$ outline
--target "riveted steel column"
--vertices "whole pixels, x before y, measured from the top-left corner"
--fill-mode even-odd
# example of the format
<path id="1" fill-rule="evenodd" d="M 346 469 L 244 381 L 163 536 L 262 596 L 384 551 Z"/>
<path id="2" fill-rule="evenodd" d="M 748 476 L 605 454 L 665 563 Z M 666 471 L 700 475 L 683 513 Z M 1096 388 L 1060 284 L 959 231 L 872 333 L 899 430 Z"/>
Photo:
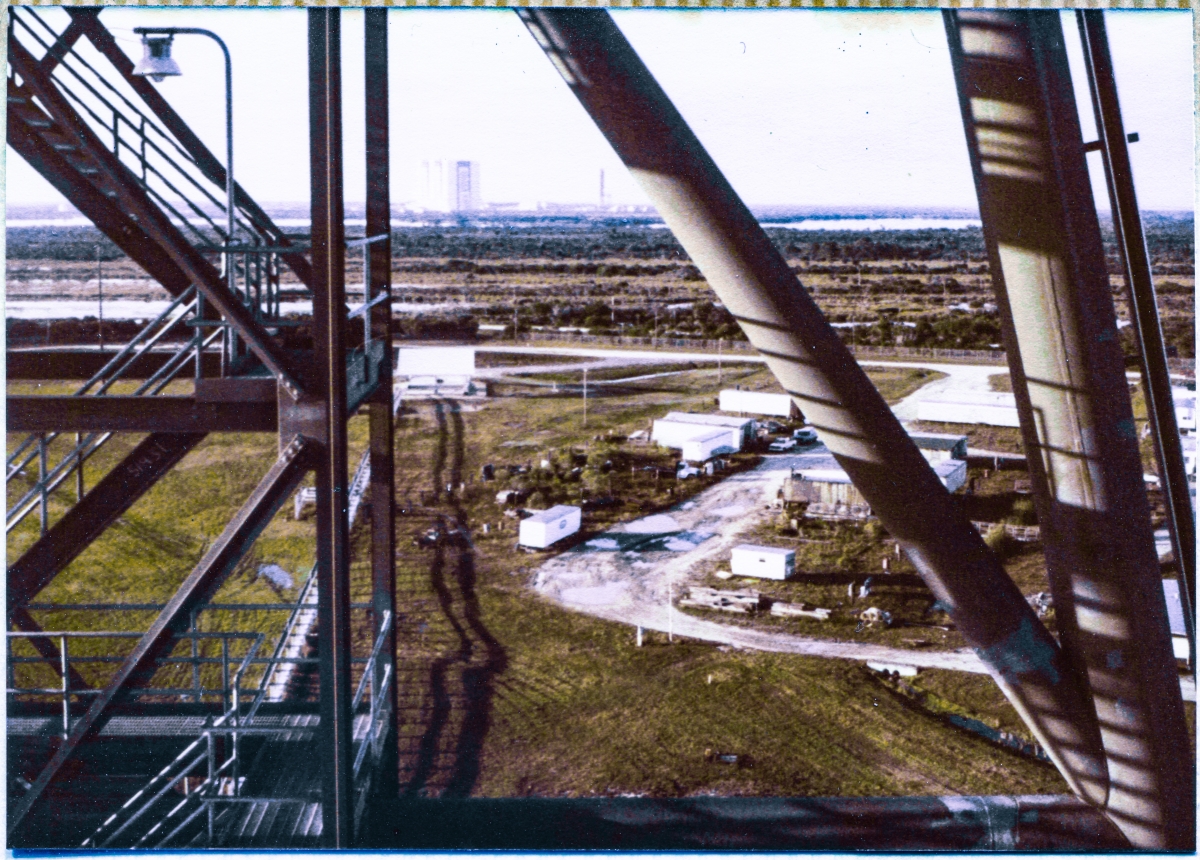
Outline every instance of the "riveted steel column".
<path id="1" fill-rule="evenodd" d="M 372 536 L 371 543 L 373 633 L 377 639 L 384 616 L 395 618 L 394 464 L 393 459 L 391 305 L 386 301 L 370 310 L 373 336 L 382 338 L 385 356 L 380 370 L 382 380 L 369 404 Z M 388 235 L 389 239 L 369 245 L 370 282 L 366 297 L 390 293 L 391 242 L 390 235 L 388 66 L 387 9 L 365 9 L 366 189 L 366 236 Z M 395 664 L 395 625 L 393 621 L 377 661 L 373 696 L 389 684 L 380 706 L 388 714 L 383 756 L 375 776 L 377 791 L 392 796 L 397 791 L 396 738 L 397 698 Z"/>
<path id="2" fill-rule="evenodd" d="M 1148 415 L 1166 503 L 1168 524 L 1179 572 L 1185 624 L 1189 640 L 1190 664 L 1195 667 L 1195 570 L 1196 566 L 1195 517 L 1190 497 L 1183 453 L 1170 385 L 1169 371 L 1150 264 L 1134 186 L 1131 165 L 1102 10 L 1077 11 L 1096 123 L 1100 136 L 1115 231 L 1124 266 L 1130 311 L 1138 341 Z"/>
<path id="3" fill-rule="evenodd" d="M 1107 761 L 1109 791 L 1101 806 L 1134 846 L 1189 851 L 1194 843 L 1193 777 L 1183 711 L 1131 407 L 1099 226 L 1090 186 L 1058 12 L 973 11 L 944 13 L 984 228 L 1055 602 L 1057 625 L 1067 659 L 1090 686 Z"/>
<path id="4" fill-rule="evenodd" d="M 1097 726 L 1083 687 L 1064 662 L 1059 648 L 968 520 L 953 506 L 950 496 L 834 330 L 604 10 L 518 9 L 529 29 L 717 293 L 890 532 L 899 540 L 931 589 L 948 606 L 957 625 L 1077 792 L 1103 800 L 1106 782 Z"/>
<path id="5" fill-rule="evenodd" d="M 347 408 L 344 327 L 344 260 L 345 252 L 342 159 L 339 9 L 308 9 L 313 292 L 314 390 L 322 401 L 325 438 L 318 454 L 316 470 L 319 669 L 320 673 L 320 752 L 323 768 L 322 795 L 323 839 L 328 848 L 350 847 L 353 825 L 350 660 L 350 619 L 346 413 Z"/>

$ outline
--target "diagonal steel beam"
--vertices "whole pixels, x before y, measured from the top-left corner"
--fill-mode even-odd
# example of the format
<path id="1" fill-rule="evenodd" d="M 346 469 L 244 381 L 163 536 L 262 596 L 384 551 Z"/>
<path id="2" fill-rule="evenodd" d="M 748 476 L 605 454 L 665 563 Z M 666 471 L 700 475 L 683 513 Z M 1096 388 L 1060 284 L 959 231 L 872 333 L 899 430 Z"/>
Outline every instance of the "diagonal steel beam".
<path id="1" fill-rule="evenodd" d="M 29 642 L 49 666 L 62 677 L 62 654 L 51 637 L 31 636 Z M 35 634 L 44 632 L 43 629 L 25 608 L 19 607 L 10 613 L 10 622 L 18 631 Z M 71 690 L 90 690 L 92 686 L 84 680 L 73 665 L 67 664 L 67 679 Z"/>
<path id="2" fill-rule="evenodd" d="M 301 376 L 293 366 L 293 361 L 272 338 L 222 280 L 215 268 L 189 243 L 158 207 L 149 199 L 136 180 L 115 155 L 102 144 L 91 129 L 78 115 L 50 78 L 42 73 L 36 61 L 15 37 L 9 37 L 9 62 L 24 84 L 40 101 L 50 116 L 76 143 L 80 149 L 111 183 L 119 201 L 128 214 L 135 217 L 149 241 L 158 244 L 201 291 L 212 305 L 237 331 L 267 368 L 277 377 L 294 399 L 299 399 L 303 392 Z"/>
<path id="3" fill-rule="evenodd" d="M 8 839 L 10 845 L 22 836 L 22 827 L 34 807 L 80 746 L 102 728 L 111 715 L 110 707 L 124 698 L 129 688 L 148 686 L 157 668 L 156 662 L 169 653 L 180 634 L 186 631 L 191 612 L 211 597 L 301 480 L 309 466 L 305 444 L 297 440 L 283 452 L 224 531 L 184 581 L 106 686 L 95 697 L 87 710 L 38 776 L 29 790 L 9 812 Z"/>
<path id="4" fill-rule="evenodd" d="M 101 8 L 66 8 L 72 19 L 72 26 L 78 26 L 92 44 L 114 67 L 194 160 L 201 172 L 215 185 L 224 189 L 226 179 L 225 168 L 147 78 L 133 75 L 134 65 L 116 43 L 112 35 L 98 19 Z M 257 230 L 275 246 L 288 247 L 291 243 L 288 237 L 244 190 L 241 186 L 235 183 L 235 204 L 246 215 Z M 281 253 L 282 257 L 303 284 L 311 287 L 312 271 L 308 258 L 298 251 Z"/>
<path id="5" fill-rule="evenodd" d="M 7 140 L 19 154 L 115 244 L 174 296 L 180 296 L 190 285 L 190 279 L 157 244 L 147 242 L 140 226 L 80 173 L 72 163 L 53 147 L 40 130 L 29 125 L 30 120 L 50 124 L 51 119 L 32 103 L 32 95 L 27 88 L 20 87 L 10 78 L 8 82 Z"/>
<path id="6" fill-rule="evenodd" d="M 60 63 L 65 55 L 70 52 L 74 45 L 84 33 L 84 29 L 77 20 L 73 20 L 48 49 L 40 62 L 43 71 L 48 75 Z"/>
<path id="7" fill-rule="evenodd" d="M 154 433 L 143 440 L 75 505 L 9 567 L 7 573 L 7 605 L 10 618 L 15 609 L 27 603 L 92 542 L 120 517 L 181 459 L 206 437 L 203 433 L 174 434 L 170 433 Z"/>
<path id="8" fill-rule="evenodd" d="M 823 440 L 892 535 L 898 539 L 933 593 L 948 606 L 957 626 L 1077 792 L 1100 802 L 1105 797 L 1107 778 L 1096 719 L 1083 684 L 994 555 L 955 505 L 916 447 L 812 299 L 609 16 L 603 9 L 518 9 L 531 32 L 699 268 L 783 385 L 817 428 Z"/>
<path id="9" fill-rule="evenodd" d="M 1189 641 L 1190 665 L 1195 666 L 1196 649 L 1195 632 L 1196 544 L 1195 514 L 1190 496 L 1181 441 L 1172 397 L 1167 356 L 1160 322 L 1150 262 L 1134 186 L 1130 158 L 1103 15 L 1101 10 L 1080 10 L 1075 13 L 1079 22 L 1096 123 L 1103 143 L 1102 151 L 1115 233 L 1124 267 L 1128 299 L 1139 349 L 1149 421 L 1166 502 L 1168 524 L 1179 571 L 1184 620 Z"/>
<path id="10" fill-rule="evenodd" d="M 946 10 L 944 17 L 1006 348 L 1045 551 L 1058 631 L 1074 675 L 1088 684 L 1099 723 L 1109 777 L 1108 791 L 1098 803 L 1134 846 L 1159 850 L 1195 849 L 1194 768 L 1180 763 L 1188 758 L 1189 743 L 1131 405 L 1106 261 L 1058 11 Z"/>

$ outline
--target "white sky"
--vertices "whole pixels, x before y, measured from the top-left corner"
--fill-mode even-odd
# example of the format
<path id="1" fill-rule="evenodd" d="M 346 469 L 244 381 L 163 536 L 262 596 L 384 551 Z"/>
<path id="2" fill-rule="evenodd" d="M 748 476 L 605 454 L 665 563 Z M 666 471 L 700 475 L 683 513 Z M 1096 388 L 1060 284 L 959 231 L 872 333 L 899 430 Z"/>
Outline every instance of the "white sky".
<path id="1" fill-rule="evenodd" d="M 622 11 L 612 15 L 743 198 L 752 205 L 975 207 L 974 194 L 940 13 L 921 11 Z M 481 162 L 483 199 L 490 202 L 598 202 L 598 172 L 603 167 L 613 203 L 647 202 L 562 81 L 511 10 L 397 10 L 389 13 L 393 203 L 417 200 L 419 165 L 424 158 L 472 159 Z M 236 178 L 260 202 L 304 201 L 308 198 L 306 13 L 300 10 L 110 8 L 101 16 L 134 60 L 142 54 L 134 26 L 199 26 L 219 32 L 230 45 L 234 67 Z M 1194 97 L 1191 17 L 1189 12 L 1108 12 L 1108 26 L 1127 129 L 1142 135 L 1131 148 L 1140 204 L 1148 210 L 1193 208 L 1192 106 Z M 208 39 L 179 36 L 174 53 L 185 74 L 158 86 L 218 157 L 224 153 L 223 92 L 219 49 Z M 363 198 L 362 14 L 344 10 L 343 29 L 346 198 L 357 202 Z M 6 197 L 12 203 L 57 202 L 62 198 L 9 149 Z M 1064 20 L 1086 140 L 1094 136 L 1073 15 Z M 59 10 L 41 9 L 50 21 L 66 15 Z"/>

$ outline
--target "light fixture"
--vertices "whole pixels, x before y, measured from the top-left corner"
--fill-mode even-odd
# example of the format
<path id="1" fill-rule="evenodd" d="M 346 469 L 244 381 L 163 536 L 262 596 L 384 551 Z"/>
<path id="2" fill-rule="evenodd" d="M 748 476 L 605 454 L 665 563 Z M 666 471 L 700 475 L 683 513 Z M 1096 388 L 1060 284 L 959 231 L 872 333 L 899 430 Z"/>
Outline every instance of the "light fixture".
<path id="1" fill-rule="evenodd" d="M 144 56 L 134 69 L 133 74 L 137 76 L 149 77 L 156 82 L 160 82 L 169 76 L 180 76 L 182 72 L 178 64 L 171 56 L 171 47 L 173 40 L 173 35 L 151 35 L 145 34 L 143 38 Z"/>

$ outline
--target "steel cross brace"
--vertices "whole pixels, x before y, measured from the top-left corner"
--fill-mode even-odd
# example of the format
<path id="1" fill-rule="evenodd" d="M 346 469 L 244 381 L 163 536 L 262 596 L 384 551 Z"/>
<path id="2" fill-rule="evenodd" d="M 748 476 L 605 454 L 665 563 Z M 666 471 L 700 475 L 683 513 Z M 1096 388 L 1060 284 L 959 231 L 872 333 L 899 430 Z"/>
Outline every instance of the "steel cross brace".
<path id="1" fill-rule="evenodd" d="M 604 9 L 518 9 L 518 13 L 593 120 L 652 200 L 665 221 L 782 384 L 817 428 L 821 437 L 891 534 L 899 541 L 933 593 L 948 607 L 957 626 L 1077 793 L 1104 793 L 1105 768 L 1097 721 L 1084 684 L 979 534 L 961 513 L 874 386 L 618 28 Z"/>
<path id="2" fill-rule="evenodd" d="M 109 526 L 120 517 L 181 459 L 205 438 L 205 433 L 154 433 L 143 440 L 75 505 L 7 569 L 7 604 L 9 614 L 27 603 Z"/>
<path id="3" fill-rule="evenodd" d="M 149 81 L 133 74 L 134 65 L 116 43 L 112 35 L 97 18 L 102 9 L 82 9 L 66 8 L 72 19 L 71 27 L 78 27 L 100 53 L 109 61 L 195 161 L 198 168 L 213 184 L 223 188 L 225 184 L 225 168 Z M 235 205 L 245 213 L 255 228 L 273 244 L 287 248 L 292 243 L 283 232 L 245 191 L 235 182 Z M 311 287 L 312 269 L 307 258 L 297 250 L 283 252 L 281 256 L 304 285 Z"/>
<path id="4" fill-rule="evenodd" d="M 170 652 L 180 634 L 185 632 L 192 611 L 209 600 L 310 468 L 310 451 L 304 442 L 297 440 L 286 449 L 260 482 L 234 518 L 178 589 L 102 691 L 97 694 L 87 710 L 38 776 L 29 791 L 16 803 L 10 814 L 8 828 L 9 845 L 19 836 L 32 810 L 81 743 L 95 735 L 111 716 L 111 707 L 122 699 L 129 688 L 147 687 L 156 670 L 156 661 Z"/>
<path id="5" fill-rule="evenodd" d="M 54 149 L 42 134 L 29 125 L 29 120 L 49 124 L 53 120 L 32 103 L 33 96 L 27 87 L 18 87 L 10 76 L 8 82 L 7 139 L 14 149 L 123 251 L 174 296 L 180 296 L 190 285 L 190 279 L 159 245 L 146 241 L 141 226 L 80 173 L 64 155 Z"/>
<path id="6" fill-rule="evenodd" d="M 291 360 L 223 282 L 216 270 L 179 232 L 159 208 L 150 201 L 118 158 L 106 148 L 73 109 L 48 76 L 44 75 L 34 59 L 15 37 L 9 37 L 9 63 L 32 93 L 37 96 L 52 118 L 76 140 L 80 148 L 111 181 L 121 203 L 137 222 L 150 240 L 163 248 L 175 263 L 204 294 L 206 298 L 237 331 L 267 368 L 277 377 L 293 399 L 299 400 L 305 390 Z"/>
<path id="7" fill-rule="evenodd" d="M 1103 781 L 1086 787 L 1081 797 L 1101 807 L 1137 848 L 1193 851 L 1195 820 L 1193 767 L 1183 764 L 1189 745 L 1136 434 L 1106 262 L 1059 14 L 1050 11 L 946 10 L 944 18 L 1021 428 L 1044 545 L 1059 634 L 1071 676 L 1086 687 L 1100 730 L 1105 765 Z"/>

